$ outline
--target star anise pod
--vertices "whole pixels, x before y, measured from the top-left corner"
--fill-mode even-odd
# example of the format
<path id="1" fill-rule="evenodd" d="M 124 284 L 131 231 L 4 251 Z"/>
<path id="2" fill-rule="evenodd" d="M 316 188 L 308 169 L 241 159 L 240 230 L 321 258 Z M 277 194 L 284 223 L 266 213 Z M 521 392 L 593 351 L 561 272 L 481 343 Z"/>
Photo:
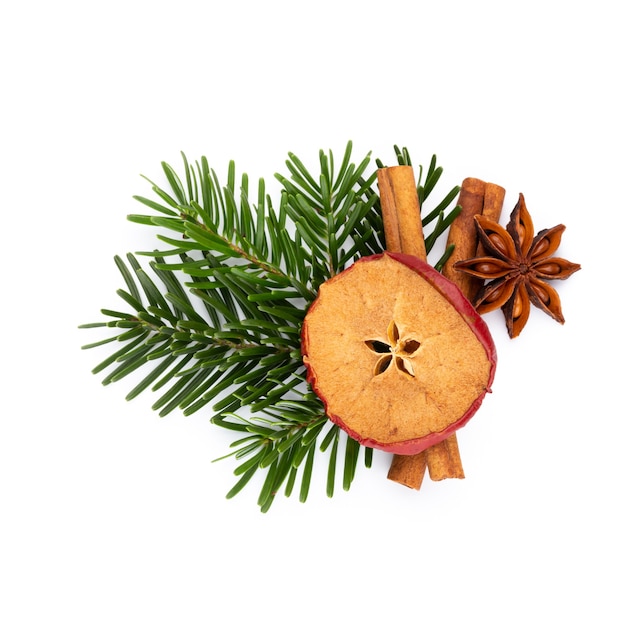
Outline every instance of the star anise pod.
<path id="1" fill-rule="evenodd" d="M 454 265 L 456 269 L 487 281 L 477 294 L 473 303 L 479 313 L 483 314 L 499 308 L 503 311 L 509 336 L 513 338 L 519 335 L 526 324 L 529 316 L 531 303 L 562 324 L 564 320 L 558 293 L 546 280 L 565 279 L 580 269 L 580 265 L 552 256 L 558 249 L 565 226 L 561 224 L 550 229 L 541 230 L 535 237 L 533 223 L 526 207 L 524 196 L 520 193 L 518 202 L 512 212 L 506 229 L 496 223 L 477 214 L 475 219 L 479 241 L 484 249 L 485 255 L 458 262 Z"/>

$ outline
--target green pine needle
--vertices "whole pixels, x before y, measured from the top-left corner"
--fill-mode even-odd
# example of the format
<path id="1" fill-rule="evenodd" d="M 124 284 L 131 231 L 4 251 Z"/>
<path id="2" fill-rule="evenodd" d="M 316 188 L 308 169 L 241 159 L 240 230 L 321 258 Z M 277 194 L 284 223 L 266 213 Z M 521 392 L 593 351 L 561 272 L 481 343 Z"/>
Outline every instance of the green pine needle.
<path id="1" fill-rule="evenodd" d="M 108 371 L 102 383 L 116 382 L 141 370 L 144 374 L 126 396 L 129 401 L 149 389 L 157 396 L 152 408 L 162 416 L 178 410 L 188 415 L 211 406 L 213 423 L 236 434 L 231 454 L 239 462 L 234 471 L 237 481 L 226 497 L 236 496 L 258 472 L 266 473 L 257 502 L 262 512 L 268 511 L 282 487 L 287 498 L 297 489 L 300 502 L 308 500 L 315 461 L 321 454 L 327 459 L 326 494 L 333 497 L 340 453 L 343 449 L 342 487 L 348 491 L 356 476 L 361 446 L 328 420 L 322 402 L 308 387 L 300 351 L 300 332 L 306 311 L 314 300 L 320 285 L 362 257 L 384 251 L 385 243 L 375 167 L 369 154 L 354 163 L 350 141 L 338 162 L 331 151 L 319 153 L 318 171 L 314 172 L 295 155 L 289 152 L 285 174 L 274 175 L 281 186 L 279 201 L 274 205 L 261 178 L 253 200 L 247 174 L 237 177 L 235 163 L 230 162 L 224 187 L 205 157 L 191 164 L 183 153 L 182 175 L 167 163 L 161 163 L 167 189 L 147 179 L 155 197 L 133 196 L 149 213 L 128 215 L 132 223 L 155 227 L 160 249 L 136 253 L 151 260 L 145 266 L 132 254 L 114 259 L 126 287 L 116 293 L 131 310 L 101 309 L 105 320 L 80 326 L 85 329 L 110 328 L 117 334 L 85 344 L 84 349 L 115 345 L 113 352 L 92 370 L 98 374 Z M 430 251 L 459 212 L 451 206 L 460 188 L 454 187 L 423 219 L 424 226 L 434 223 L 425 239 Z M 427 203 L 443 172 L 434 155 L 425 174 L 420 166 L 417 192 L 421 204 Z M 408 149 L 393 147 L 399 165 L 412 165 Z M 365 447 L 363 465 L 372 467 L 373 450 Z M 440 270 L 451 249 L 433 265 Z"/>

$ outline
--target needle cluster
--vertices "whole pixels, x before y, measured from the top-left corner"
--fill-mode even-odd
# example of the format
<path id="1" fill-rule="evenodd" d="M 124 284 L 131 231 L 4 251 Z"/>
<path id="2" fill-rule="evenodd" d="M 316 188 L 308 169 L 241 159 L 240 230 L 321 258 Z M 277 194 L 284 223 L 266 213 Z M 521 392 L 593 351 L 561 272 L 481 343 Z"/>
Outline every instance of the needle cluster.
<path id="1" fill-rule="evenodd" d="M 348 490 L 354 478 L 362 447 L 327 419 L 321 400 L 309 389 L 300 352 L 300 335 L 303 319 L 321 284 L 360 258 L 386 249 L 380 206 L 369 154 L 356 163 L 352 161 L 352 143 L 348 143 L 341 160 L 336 162 L 332 152 L 320 151 L 316 176 L 293 154 L 288 154 L 286 175 L 275 174 L 281 187 L 277 207 L 271 201 L 262 178 L 252 190 L 246 173 L 238 177 L 233 161 L 229 165 L 226 185 L 222 185 L 205 157 L 191 164 L 183 154 L 182 177 L 168 163 L 161 163 L 167 186 L 149 182 L 154 197 L 134 196 L 150 212 L 130 215 L 131 222 L 157 228 L 158 249 L 114 258 L 126 286 L 116 292 L 124 304 L 122 310 L 102 309 L 104 320 L 81 326 L 85 328 L 110 328 L 113 333 L 83 348 L 110 346 L 110 354 L 93 369 L 108 384 L 140 372 L 145 374 L 126 396 L 130 400 L 149 388 L 158 395 L 153 407 L 162 417 L 178 410 L 188 415 L 210 407 L 213 422 L 235 434 L 228 457 L 236 458 L 236 482 L 226 497 L 235 496 L 259 471 L 265 472 L 257 503 L 263 512 L 268 510 L 280 488 L 288 497 L 296 489 L 302 502 L 308 498 L 315 455 L 325 453 L 328 461 L 326 491 L 329 497 L 334 493 L 337 472 L 341 471 L 343 488 Z M 423 220 L 436 222 L 427 241 L 431 247 L 456 214 L 457 208 L 445 213 L 459 191 L 457 186 Z M 424 204 L 443 171 L 433 157 L 423 182 L 421 167 L 417 191 Z M 398 164 L 411 164 L 408 151 L 395 148 Z M 373 450 L 364 448 L 364 465 L 371 466 Z M 344 461 L 338 471 L 340 453 Z"/>

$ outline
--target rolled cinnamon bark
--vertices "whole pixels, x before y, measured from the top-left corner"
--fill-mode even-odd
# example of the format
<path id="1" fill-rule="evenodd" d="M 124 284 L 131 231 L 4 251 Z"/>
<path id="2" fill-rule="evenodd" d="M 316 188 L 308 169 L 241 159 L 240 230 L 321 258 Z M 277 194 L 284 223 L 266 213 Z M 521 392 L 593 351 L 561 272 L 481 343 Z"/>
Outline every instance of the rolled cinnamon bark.
<path id="1" fill-rule="evenodd" d="M 442 274 L 456 284 L 467 298 L 471 301 L 483 284 L 482 280 L 454 269 L 454 264 L 458 261 L 465 260 L 480 254 L 478 238 L 474 218 L 477 214 L 481 214 L 495 222 L 499 221 L 505 194 L 505 189 L 493 183 L 488 183 L 476 178 L 466 178 L 462 184 L 459 196 L 458 203 L 461 207 L 461 212 L 450 226 L 447 245 L 454 244 L 454 250 L 442 269 Z"/>
<path id="2" fill-rule="evenodd" d="M 413 169 L 409 165 L 378 169 L 377 173 L 386 243 L 386 249 L 391 252 L 399 252 L 412 255 L 426 261 L 427 257 L 421 219 L 419 203 Z M 449 477 L 463 478 L 463 473 L 456 435 L 452 434 L 449 438 L 417 455 L 394 455 L 388 474 L 388 479 L 415 489 L 420 489 L 427 466 L 432 480 L 439 480 Z"/>
<path id="3" fill-rule="evenodd" d="M 485 194 L 485 182 L 476 178 L 467 178 L 463 180 L 457 204 L 461 207 L 461 212 L 451 224 L 448 236 L 448 245 L 453 244 L 454 250 L 442 269 L 442 274 L 456 284 L 467 298 L 471 299 L 476 294 L 479 288 L 479 282 L 474 277 L 454 269 L 454 264 L 458 261 L 464 260 L 475 256 L 477 245 L 477 234 L 474 217 L 482 213 Z"/>
<path id="4" fill-rule="evenodd" d="M 448 478 L 456 478 L 461 479 L 465 477 L 461 460 L 456 433 L 454 433 L 445 440 L 425 450 L 427 465 L 431 480 L 438 481 Z"/>
<path id="5" fill-rule="evenodd" d="M 471 301 L 482 285 L 483 281 L 457 271 L 453 266 L 456 261 L 473 257 L 480 253 L 480 248 L 474 219 L 475 215 L 481 214 L 494 221 L 499 222 L 505 194 L 504 188 L 492 183 L 488 183 L 476 178 L 466 178 L 462 183 L 458 203 L 461 207 L 461 211 L 450 227 L 447 245 L 454 244 L 454 251 L 442 269 L 442 274 L 456 284 L 467 298 Z M 440 445 L 447 444 L 450 453 L 446 455 L 442 450 L 437 453 L 436 462 L 427 461 L 431 480 L 439 480 L 450 477 L 463 478 L 464 474 L 459 455 L 452 449 L 457 443 L 456 439 L 449 438 Z M 425 451 L 428 458 L 431 453 L 431 448 Z"/>
<path id="6" fill-rule="evenodd" d="M 505 189 L 497 184 L 491 183 L 485 183 L 485 193 L 482 214 L 485 217 L 495 222 L 499 222 L 503 206 L 505 195 Z"/>
<path id="7" fill-rule="evenodd" d="M 494 221 L 499 221 L 505 194 L 504 188 L 492 183 L 488 183 L 476 178 L 466 178 L 462 184 L 458 201 L 461 211 L 450 227 L 447 243 L 455 246 L 452 254 L 442 269 L 442 273 L 459 287 L 466 297 L 471 300 L 481 287 L 482 281 L 454 269 L 454 263 L 480 254 L 479 244 L 474 219 L 475 215 L 482 214 Z M 399 455 L 394 456 L 388 475 L 389 479 L 415 489 L 420 489 L 426 468 L 428 467 L 430 478 L 436 481 L 448 478 L 465 478 L 459 452 L 456 432 L 451 437 L 415 456 L 403 457 Z"/>
<path id="8" fill-rule="evenodd" d="M 425 261 L 427 256 L 422 226 L 419 202 L 417 194 L 413 168 L 409 166 L 396 166 L 378 169 L 377 174 L 386 244 L 386 249 L 391 252 L 403 253 L 413 255 Z"/>
<path id="9" fill-rule="evenodd" d="M 415 455 L 394 455 L 388 473 L 388 479 L 413 489 L 419 490 L 426 472 L 427 462 L 427 450 Z"/>
<path id="10" fill-rule="evenodd" d="M 482 215 L 486 218 L 497 223 L 499 222 L 503 206 L 505 195 L 505 189 L 502 187 L 493 183 L 486 183 Z M 481 243 L 477 242 L 476 256 L 480 256 L 484 254 L 484 249 Z"/>

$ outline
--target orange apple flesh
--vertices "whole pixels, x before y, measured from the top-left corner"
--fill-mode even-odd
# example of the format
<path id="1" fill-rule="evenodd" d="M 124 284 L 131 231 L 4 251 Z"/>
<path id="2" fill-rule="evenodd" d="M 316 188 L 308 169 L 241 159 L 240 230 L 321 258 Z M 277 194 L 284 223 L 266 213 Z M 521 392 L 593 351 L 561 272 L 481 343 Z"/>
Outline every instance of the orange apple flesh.
<path id="1" fill-rule="evenodd" d="M 307 313 L 302 330 L 302 352 L 309 384 L 324 403 L 329 418 L 362 444 L 397 454 L 416 454 L 446 438 L 469 421 L 479 408 L 494 379 L 497 358 L 494 342 L 484 321 L 455 285 L 426 263 L 413 256 L 388 252 L 361 259 L 320 287 L 318 296 Z"/>

